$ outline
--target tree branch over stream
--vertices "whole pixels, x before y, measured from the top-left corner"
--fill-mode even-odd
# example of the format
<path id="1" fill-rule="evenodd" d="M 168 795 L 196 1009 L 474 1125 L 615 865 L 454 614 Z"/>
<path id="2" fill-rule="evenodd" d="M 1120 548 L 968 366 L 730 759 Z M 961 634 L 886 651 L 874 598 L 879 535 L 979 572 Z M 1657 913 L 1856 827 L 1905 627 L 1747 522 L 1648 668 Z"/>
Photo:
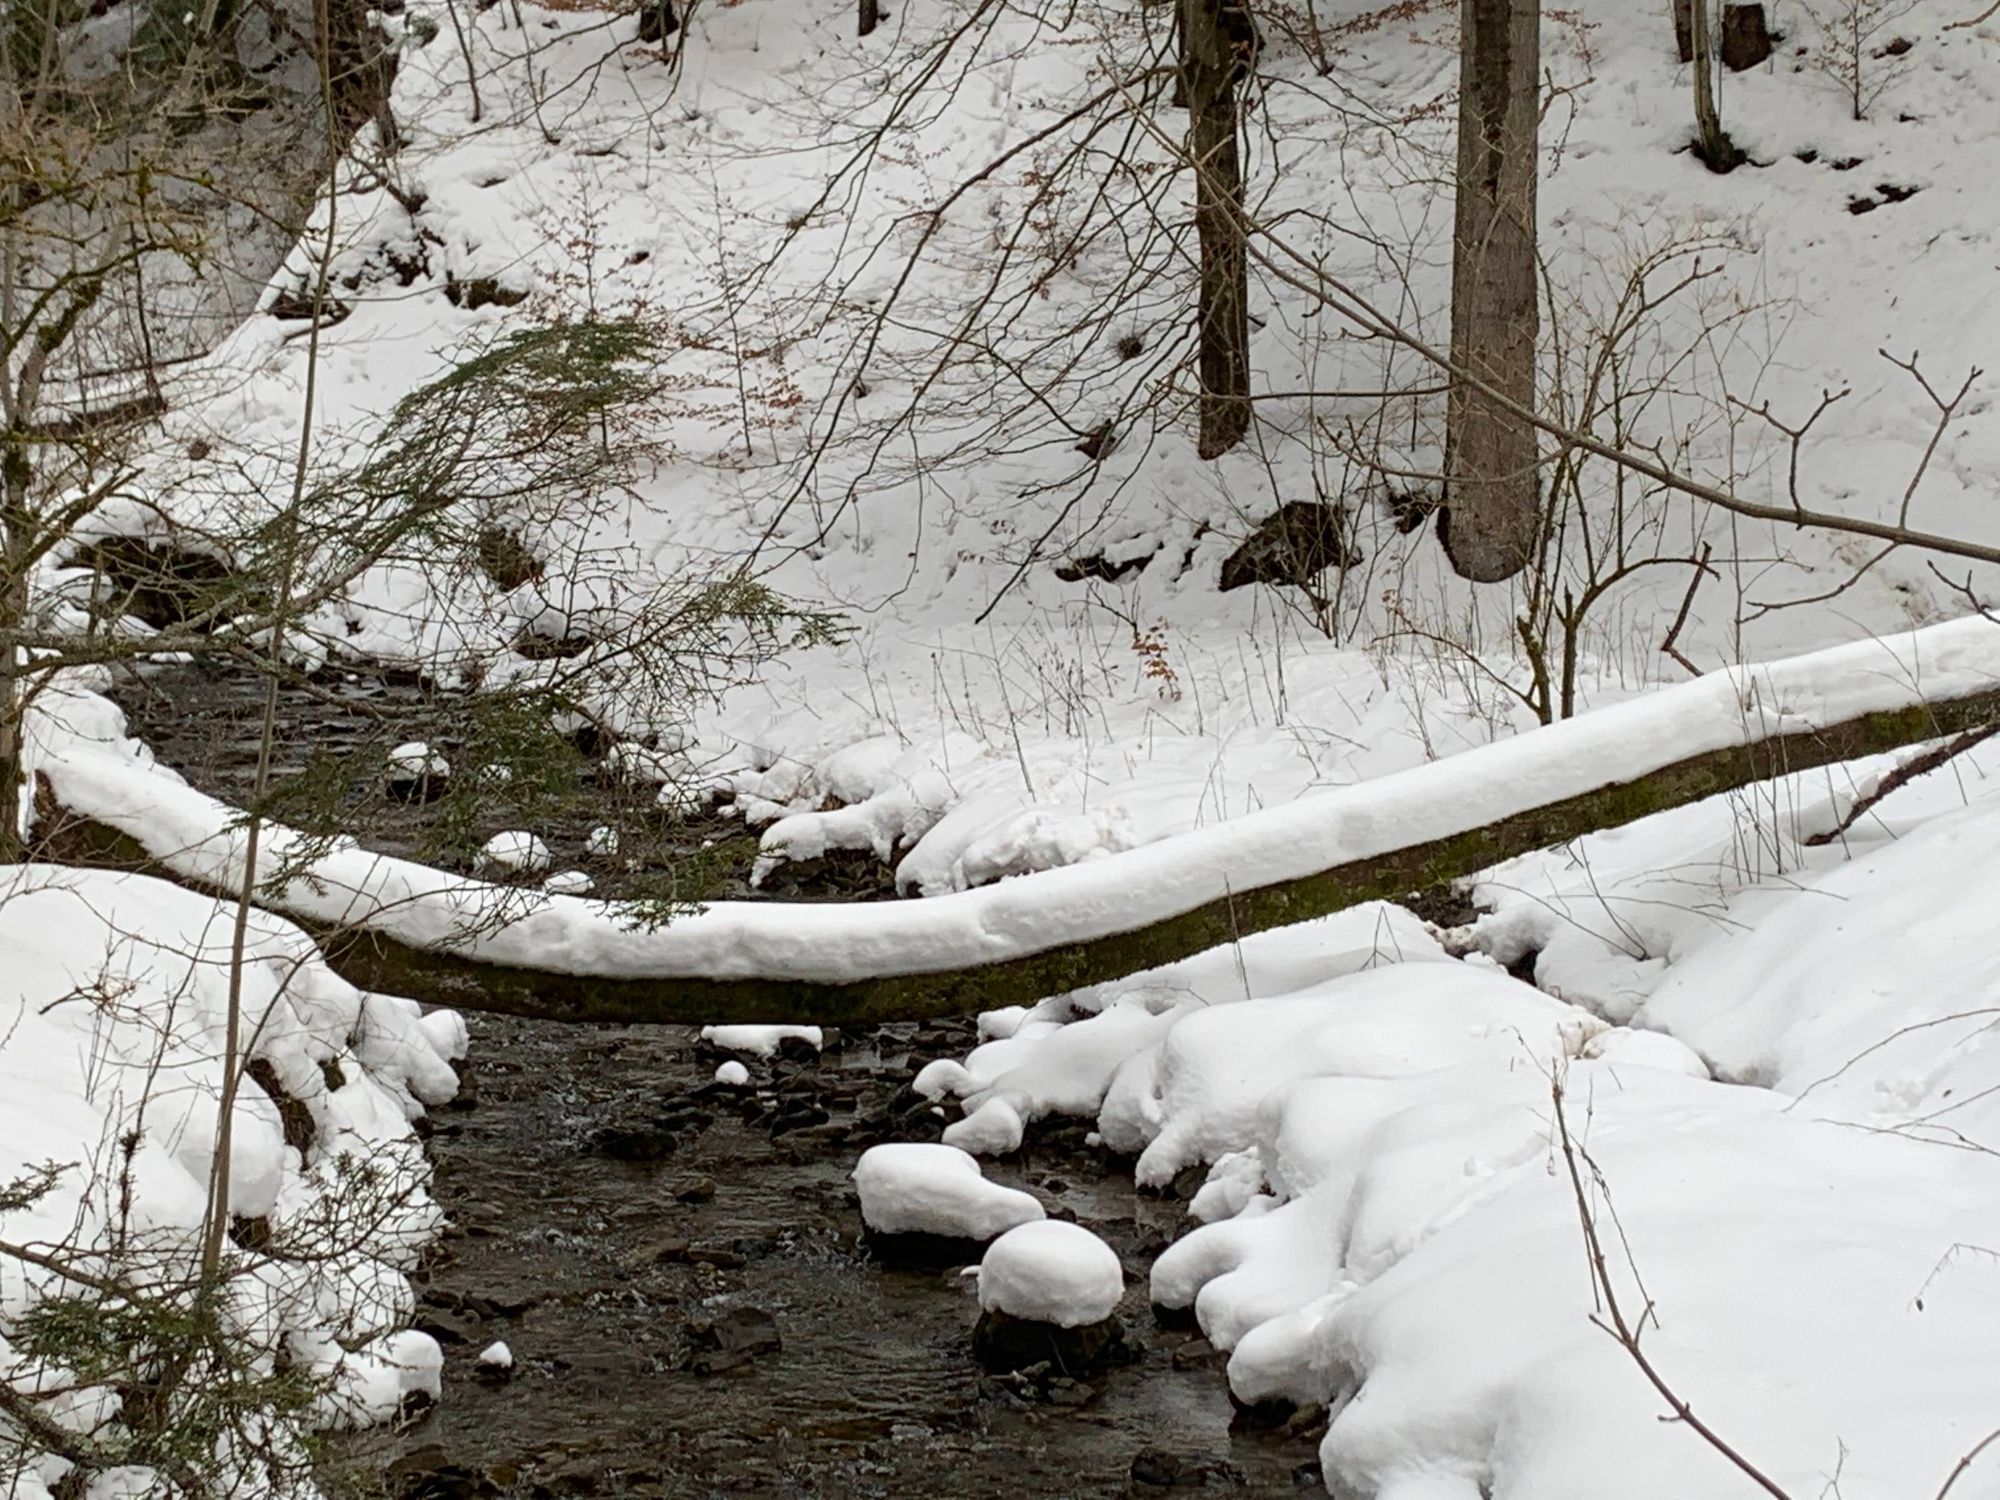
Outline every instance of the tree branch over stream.
<path id="1" fill-rule="evenodd" d="M 1392 775 L 1326 792 L 1110 857 L 950 896 L 877 904 L 718 902 L 654 928 L 614 904 L 498 887 L 358 849 L 335 850 L 277 884 L 297 835 L 269 826 L 261 901 L 316 930 L 337 969 L 358 985 L 470 1010 L 599 1023 L 787 1022 L 845 1024 L 940 1016 L 1024 1003 L 1157 967 L 1265 930 L 1449 885 L 1504 860 L 1773 778 L 1973 731 L 2000 721 L 2000 624 L 1979 617 L 1719 673 Z M 95 826 L 97 857 L 141 858 L 212 890 L 242 879 L 241 823 L 220 803 L 111 752 L 77 745 L 44 766 L 59 803 Z"/>

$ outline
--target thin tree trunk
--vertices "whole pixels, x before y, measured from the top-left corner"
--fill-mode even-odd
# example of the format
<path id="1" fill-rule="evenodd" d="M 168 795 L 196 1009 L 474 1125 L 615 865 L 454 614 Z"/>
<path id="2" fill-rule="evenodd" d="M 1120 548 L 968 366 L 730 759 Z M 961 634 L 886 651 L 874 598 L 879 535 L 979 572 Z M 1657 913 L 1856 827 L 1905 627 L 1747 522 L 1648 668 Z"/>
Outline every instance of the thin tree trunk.
<path id="1" fill-rule="evenodd" d="M 1697 125 L 1696 152 L 1713 171 L 1726 174 L 1742 162 L 1742 155 L 1721 125 L 1714 84 L 1714 50 L 1708 0 L 1693 0 L 1690 10 L 1690 37 L 1695 116 Z"/>
<path id="2" fill-rule="evenodd" d="M 879 0 L 858 0 L 858 35 L 864 38 L 872 34 L 878 27 L 880 20 L 880 9 Z"/>
<path id="3" fill-rule="evenodd" d="M 1536 405 L 1536 352 L 1539 326 L 1536 241 L 1539 93 L 1539 7 L 1535 0 L 1462 0 L 1459 135 L 1452 297 L 1452 358 L 1524 406 Z M 1450 392 L 1445 466 L 1449 511 L 1440 533 L 1455 570 L 1474 581 L 1499 581 L 1520 572 L 1532 554 L 1541 513 L 1535 430 L 1461 385 Z"/>
<path id="4" fill-rule="evenodd" d="M 23 857 L 24 843 L 21 832 L 26 781 L 24 735 L 27 695 L 23 655 L 6 633 L 24 628 L 28 613 L 28 567 L 22 562 L 28 535 L 28 494 L 31 472 L 27 456 L 18 441 L 8 441 L 0 458 L 0 864 L 15 863 Z"/>
<path id="5" fill-rule="evenodd" d="M 1180 0 L 1181 76 L 1189 112 L 1188 149 L 1196 170 L 1196 224 L 1200 258 L 1198 310 L 1198 365 L 1200 385 L 1198 456 L 1216 458 L 1238 444 L 1247 432 L 1250 413 L 1249 329 L 1247 303 L 1247 256 L 1242 218 L 1243 188 L 1239 139 L 1238 74 L 1244 62 L 1224 14 L 1224 0 Z"/>
<path id="6" fill-rule="evenodd" d="M 0 441 L 0 799 L 8 814 L 0 825 L 0 863 L 18 862 L 23 854 L 19 801 L 26 776 L 22 743 L 25 702 L 21 672 L 23 653 L 4 632 L 25 627 L 28 603 L 26 569 L 16 561 L 26 553 L 32 468 L 24 430 L 31 414 L 23 409 L 15 379 L 21 292 L 19 280 L 21 258 L 13 224 L 21 210 L 21 184 L 16 180 L 7 187 L 5 205 L 8 227 L 0 228 L 0 426 L 6 430 Z M 13 43 L 15 32 L 11 17 L 0 17 L 0 135 L 11 141 L 22 135 L 21 89 Z"/>

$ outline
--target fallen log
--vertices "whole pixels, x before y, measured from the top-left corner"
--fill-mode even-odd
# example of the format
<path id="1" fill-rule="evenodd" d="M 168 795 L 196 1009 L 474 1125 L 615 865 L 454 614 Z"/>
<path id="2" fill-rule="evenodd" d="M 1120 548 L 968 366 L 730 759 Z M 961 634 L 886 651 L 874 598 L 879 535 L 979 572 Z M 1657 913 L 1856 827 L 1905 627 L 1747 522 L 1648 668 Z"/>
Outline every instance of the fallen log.
<path id="1" fill-rule="evenodd" d="M 1449 758 L 1105 858 L 946 897 L 869 906 L 720 902 L 657 929 L 639 928 L 613 903 L 536 895 L 516 920 L 491 921 L 497 888 L 355 849 L 324 857 L 265 901 L 320 934 L 337 969 L 359 985 L 467 1009 L 585 1022 L 774 1022 L 852 1024 L 963 1013 L 1024 1002 L 1152 968 L 1266 929 L 1447 885 L 1507 859 L 1776 777 L 1954 735 L 2000 721 L 2000 625 L 1976 618 L 1756 666 L 1734 668 Z M 76 750 L 45 766 L 56 796 L 67 810 L 124 837 L 178 877 L 229 893 L 242 873 L 242 831 L 214 800 L 103 750 Z M 297 835 L 272 827 L 264 837 L 274 865 L 297 847 Z"/>

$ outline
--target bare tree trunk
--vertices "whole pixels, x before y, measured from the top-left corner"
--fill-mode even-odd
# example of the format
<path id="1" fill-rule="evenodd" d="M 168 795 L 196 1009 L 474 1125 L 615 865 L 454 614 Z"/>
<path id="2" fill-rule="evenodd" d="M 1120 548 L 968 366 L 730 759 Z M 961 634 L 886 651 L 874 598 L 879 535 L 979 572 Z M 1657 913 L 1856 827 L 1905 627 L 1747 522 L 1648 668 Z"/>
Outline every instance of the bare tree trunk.
<path id="1" fill-rule="evenodd" d="M 880 7 L 879 0 L 858 0 L 858 35 L 865 38 L 873 33 L 880 23 Z"/>
<path id="2" fill-rule="evenodd" d="M 1472 372 L 1522 406 L 1535 407 L 1538 287 L 1536 248 L 1539 98 L 1539 7 L 1535 0 L 1461 0 L 1459 140 L 1452 295 L 1452 355 L 1455 366 Z M 1450 393 L 1445 467 L 1449 510 L 1439 530 L 1453 566 L 1463 577 L 1486 583 L 1519 573 L 1531 556 L 1541 515 L 1535 430 L 1456 383 Z"/>
<path id="3" fill-rule="evenodd" d="M 1714 49 L 1708 0 L 1692 0 L 1689 13 L 1691 59 L 1693 74 L 1694 107 L 1697 126 L 1696 152 L 1713 171 L 1726 174 L 1742 162 L 1743 156 L 1721 125 L 1714 84 Z"/>
<path id="4" fill-rule="evenodd" d="M 1198 363 L 1200 386 L 1198 456 L 1210 460 L 1232 449 L 1246 434 L 1250 416 L 1246 246 L 1242 219 L 1243 187 L 1239 139 L 1238 81 L 1249 49 L 1247 13 L 1221 0 L 1179 0 L 1180 74 L 1189 113 L 1188 148 L 1196 169 L 1195 215 L 1200 257 L 1198 312 Z"/>
<path id="5" fill-rule="evenodd" d="M 29 534 L 28 505 L 31 468 L 19 436 L 11 434 L 0 452 L 0 864 L 16 863 L 24 856 L 21 823 L 26 780 L 23 731 L 28 698 L 23 655 L 9 635 L 27 625 L 29 568 L 23 560 Z"/>
<path id="6" fill-rule="evenodd" d="M 30 523 L 29 501 L 33 473 L 24 431 L 31 413 L 23 408 L 16 380 L 22 291 L 20 250 L 13 227 L 22 207 L 21 185 L 10 182 L 5 195 L 6 227 L 0 227 L 0 428 L 5 428 L 0 440 L 0 802 L 6 814 L 0 821 L 0 863 L 16 863 L 23 857 L 20 804 L 25 780 L 23 729 L 26 702 L 21 673 L 25 655 L 7 632 L 25 628 L 28 608 L 27 568 L 19 561 L 26 556 Z M 0 17 L 0 138 L 17 142 L 23 134 L 20 77 L 14 49 L 15 21 L 10 15 Z"/>

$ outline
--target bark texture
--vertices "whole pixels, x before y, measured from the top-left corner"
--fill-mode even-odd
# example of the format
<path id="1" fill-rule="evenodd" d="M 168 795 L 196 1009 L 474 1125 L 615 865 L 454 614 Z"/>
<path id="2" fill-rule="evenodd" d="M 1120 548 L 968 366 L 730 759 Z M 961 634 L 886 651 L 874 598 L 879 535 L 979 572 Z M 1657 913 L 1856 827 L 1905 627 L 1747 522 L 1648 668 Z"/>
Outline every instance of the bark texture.
<path id="1" fill-rule="evenodd" d="M 1250 413 L 1249 332 L 1238 87 L 1255 47 L 1247 11 L 1224 0 L 1179 0 L 1180 84 L 1189 114 L 1188 151 L 1196 169 L 1195 213 L 1200 262 L 1198 306 L 1198 367 L 1200 383 L 1198 454 L 1206 460 L 1217 457 L 1239 444 L 1248 429 Z"/>
<path id="2" fill-rule="evenodd" d="M 1535 407 L 1539 293 L 1536 249 L 1539 89 L 1539 7 L 1535 0 L 1462 0 L 1458 145 L 1451 322 L 1453 361 L 1526 407 Z M 1450 393 L 1446 453 L 1448 525 L 1441 529 L 1448 556 L 1460 575 L 1480 583 L 1504 580 L 1520 571 L 1532 555 L 1541 516 L 1537 436 L 1532 427 L 1496 407 L 1461 383 Z"/>

